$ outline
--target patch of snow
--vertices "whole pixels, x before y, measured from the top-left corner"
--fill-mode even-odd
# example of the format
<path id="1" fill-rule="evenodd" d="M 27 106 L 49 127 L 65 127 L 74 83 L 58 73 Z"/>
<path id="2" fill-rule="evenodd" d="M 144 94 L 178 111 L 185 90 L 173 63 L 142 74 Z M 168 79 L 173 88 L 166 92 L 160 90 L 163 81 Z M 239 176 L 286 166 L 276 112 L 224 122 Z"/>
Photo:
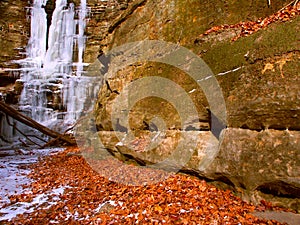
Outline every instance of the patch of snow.
<path id="1" fill-rule="evenodd" d="M 117 206 L 121 206 L 122 208 L 123 202 L 119 201 L 117 202 L 112 200 L 108 200 L 110 201 L 107 201 L 103 203 L 99 204 L 99 206 L 93 211 L 96 213 L 98 213 L 104 205 L 108 204 L 115 207 Z"/>
<path id="2" fill-rule="evenodd" d="M 196 91 L 196 89 L 192 89 L 192 90 L 188 92 L 191 93 L 192 93 Z"/>
<path id="3" fill-rule="evenodd" d="M 0 157 L 0 208 L 5 204 L 10 202 L 8 196 L 16 194 L 20 194 L 22 191 L 26 191 L 28 189 L 23 189 L 21 185 L 29 184 L 31 181 L 27 176 L 30 172 L 28 165 L 35 163 L 42 157 L 48 155 L 52 155 L 64 150 L 64 148 L 51 148 L 47 149 L 37 149 L 27 150 L 21 149 L 24 154 L 10 155 L 4 157 Z"/>
<path id="4" fill-rule="evenodd" d="M 139 213 L 132 213 L 134 214 L 130 214 L 125 217 L 126 218 L 133 218 L 134 217 L 137 221 L 138 219 Z"/>
<path id="5" fill-rule="evenodd" d="M 48 197 L 41 195 L 35 197 L 31 203 L 19 202 L 14 204 L 3 208 L 5 204 L 10 203 L 9 196 L 12 195 L 24 193 L 25 194 L 29 194 L 32 192 L 28 189 L 23 188 L 23 185 L 29 184 L 32 180 L 26 176 L 31 172 L 28 167 L 29 165 L 37 162 L 42 157 L 48 155 L 52 155 L 64 150 L 64 148 L 51 148 L 47 149 L 33 149 L 27 150 L 21 149 L 24 154 L 10 155 L 4 157 L 0 157 L 0 221 L 5 220 L 9 220 L 13 218 L 18 214 L 26 212 L 30 209 L 36 205 L 40 205 L 45 202 L 39 202 Z M 49 193 L 54 195 L 53 201 L 60 200 L 56 196 L 63 192 L 63 188 L 58 188 L 54 190 L 53 189 L 54 193 Z"/>
<path id="6" fill-rule="evenodd" d="M 35 210 L 39 208 L 42 209 L 46 209 L 53 205 L 54 205 L 61 200 L 59 196 L 63 193 L 66 187 L 60 187 L 58 188 L 52 190 L 52 191 L 38 195 L 30 202 L 18 202 L 1 209 L 0 212 L 0 221 L 7 220 L 9 221 L 15 217 L 20 214 L 28 213 L 32 213 Z M 42 205 L 47 205 L 46 207 L 42 207 Z"/>
<path id="7" fill-rule="evenodd" d="M 123 146 L 125 145 L 121 142 L 119 142 L 115 145 L 118 146 Z"/>
<path id="8" fill-rule="evenodd" d="M 182 213 L 188 213 L 194 210 L 193 208 L 192 208 L 188 210 L 182 209 L 181 208 L 179 212 Z"/>

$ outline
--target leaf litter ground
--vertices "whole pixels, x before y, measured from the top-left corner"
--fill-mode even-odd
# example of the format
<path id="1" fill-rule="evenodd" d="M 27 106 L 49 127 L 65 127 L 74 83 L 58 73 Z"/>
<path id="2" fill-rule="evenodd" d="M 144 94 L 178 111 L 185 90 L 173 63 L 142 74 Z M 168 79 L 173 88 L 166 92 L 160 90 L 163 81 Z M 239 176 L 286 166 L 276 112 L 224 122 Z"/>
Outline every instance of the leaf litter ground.
<path id="1" fill-rule="evenodd" d="M 15 207 L 21 204 L 31 204 L 30 210 L 25 211 L 10 220 L 0 222 L 0 224 L 215 224 L 282 224 L 273 220 L 265 220 L 254 217 L 251 213 L 255 211 L 274 210 L 280 210 L 265 202 L 256 207 L 241 200 L 228 190 L 221 190 L 197 178 L 180 174 L 173 174 L 163 181 L 147 185 L 132 186 L 114 182 L 95 172 L 82 156 L 73 153 L 79 150 L 75 148 L 69 148 L 63 152 L 47 157 L 35 164 L 31 165 L 32 172 L 27 176 L 34 181 L 26 187 L 26 192 L 21 194 L 9 196 L 11 202 L 3 207 Z M 137 167 L 132 165 L 119 169 L 120 165 L 114 161 L 103 161 L 105 169 L 110 162 L 108 170 L 117 173 L 123 172 L 117 176 L 124 176 L 124 179 L 133 179 L 136 175 L 131 176 L 132 169 Z"/>

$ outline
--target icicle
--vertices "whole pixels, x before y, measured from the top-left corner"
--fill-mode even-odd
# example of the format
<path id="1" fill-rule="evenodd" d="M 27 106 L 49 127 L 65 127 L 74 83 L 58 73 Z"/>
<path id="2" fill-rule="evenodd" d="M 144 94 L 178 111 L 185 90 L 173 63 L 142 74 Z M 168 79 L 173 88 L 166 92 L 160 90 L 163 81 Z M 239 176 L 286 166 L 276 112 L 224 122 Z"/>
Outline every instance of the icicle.
<path id="1" fill-rule="evenodd" d="M 61 41 L 63 40 L 64 36 L 64 32 L 63 28 L 65 28 L 65 26 L 63 26 L 64 9 L 67 5 L 67 1 L 65 0 L 57 0 L 56 2 L 56 6 L 52 16 L 52 22 L 49 29 L 48 45 L 48 49 L 46 55 L 44 63 L 44 68 L 49 71 L 54 72 L 58 65 L 57 64 L 60 58 L 61 46 Z"/>
<path id="2" fill-rule="evenodd" d="M 62 52 L 61 56 L 62 60 L 66 63 L 70 63 L 72 62 L 73 52 L 73 43 L 74 45 L 73 38 L 75 33 L 74 24 L 75 26 L 74 13 L 75 15 L 74 9 L 74 5 L 75 4 L 71 3 L 69 8 L 66 12 L 63 19 L 63 40 L 61 41 L 62 47 L 61 45 Z"/>
<path id="3" fill-rule="evenodd" d="M 32 60 L 35 65 L 40 68 L 42 64 L 46 51 L 46 42 L 47 24 L 46 13 L 43 7 L 46 4 L 47 0 L 35 0 L 33 6 L 31 10 L 31 32 L 29 42 L 27 49 L 27 53 L 28 57 Z"/>
<path id="4" fill-rule="evenodd" d="M 87 8 L 86 4 L 86 0 L 81 0 L 80 10 L 79 11 L 78 30 L 79 31 L 78 36 L 78 59 L 77 72 L 77 76 L 81 76 L 81 74 L 83 70 L 83 55 L 85 44 L 85 38 L 84 33 L 86 25 Z"/>

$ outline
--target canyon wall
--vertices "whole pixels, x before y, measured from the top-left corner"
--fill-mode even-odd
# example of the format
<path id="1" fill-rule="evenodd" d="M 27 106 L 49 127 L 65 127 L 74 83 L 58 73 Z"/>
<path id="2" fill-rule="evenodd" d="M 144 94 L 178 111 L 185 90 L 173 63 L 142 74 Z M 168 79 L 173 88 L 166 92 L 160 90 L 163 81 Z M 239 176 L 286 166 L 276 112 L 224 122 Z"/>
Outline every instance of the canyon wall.
<path id="1" fill-rule="evenodd" d="M 28 13 L 26 9 L 28 6 L 27 2 L 19 0 L 15 1 L 4 0 L 0 2 L 0 11 L 1 15 L 0 22 L 0 52 L 0 92 L 6 95 L 7 102 L 16 103 L 17 99 L 14 96 L 20 92 L 19 88 L 14 89 L 14 84 L 19 75 L 18 71 L 6 71 L 7 68 L 14 69 L 18 68 L 18 65 L 14 63 L 11 63 L 11 60 L 15 60 L 20 59 L 24 57 L 25 47 L 26 47 L 30 31 L 29 28 L 30 21 L 27 19 Z"/>
<path id="2" fill-rule="evenodd" d="M 188 157 L 190 161 L 182 167 L 182 171 L 210 180 L 222 186 L 232 188 L 244 198 L 256 202 L 266 198 L 279 205 L 283 205 L 299 210 L 300 174 L 300 131 L 299 52 L 299 4 L 287 18 L 276 18 L 276 13 L 290 1 L 272 1 L 270 6 L 266 1 L 193 1 L 168 0 L 162 1 L 136 0 L 114 20 L 110 24 L 105 38 L 107 44 L 100 46 L 100 51 L 108 54 L 126 43 L 147 40 L 158 40 L 172 43 L 185 47 L 204 60 L 212 71 L 221 89 L 226 109 L 226 118 L 218 118 L 220 113 L 211 109 L 213 102 L 207 99 L 207 93 L 202 90 L 198 83 L 182 70 L 161 62 L 150 62 L 137 61 L 127 64 L 126 59 L 112 62 L 96 104 L 96 124 L 100 138 L 111 154 L 123 160 L 131 158 L 144 165 L 152 165 L 169 156 L 181 137 L 194 141 L 196 146 Z M 192 121 L 184 128 L 181 123 L 181 117 L 176 109 L 176 104 L 158 96 L 151 97 L 152 86 L 158 84 L 154 82 L 140 88 L 132 88 L 126 92 L 126 87 L 143 77 L 154 80 L 154 76 L 165 78 L 178 84 L 191 99 L 198 113 L 199 119 Z M 146 143 L 148 136 L 158 131 L 157 127 L 162 124 L 166 132 L 165 139 L 160 142 L 160 146 L 146 152 L 141 151 L 137 143 Z M 127 103 L 128 108 L 117 101 L 121 95 L 139 96 L 143 92 L 147 92 L 149 96 L 133 103 Z M 125 143 L 113 130 L 129 132 L 129 128 L 135 134 L 134 138 Z M 160 93 L 167 92 L 180 102 L 184 100 L 175 91 L 162 89 Z M 214 119 L 216 123 L 220 122 L 222 130 L 220 137 L 211 126 Z M 125 120 L 113 111 L 120 108 L 120 112 L 129 111 Z M 179 152 L 184 159 L 188 146 L 182 146 Z M 111 56 L 117 59 L 119 53 L 126 54 L 126 51 L 120 51 Z M 212 136 L 216 136 L 216 142 L 208 141 Z M 118 64 L 123 61 L 127 65 L 123 67 Z M 174 59 L 180 59 L 181 55 L 174 55 Z M 157 125 L 151 132 L 151 124 Z M 214 145 L 214 151 L 207 145 Z M 278 17 L 284 17 L 284 12 Z M 258 21 L 253 23 L 248 21 Z"/>

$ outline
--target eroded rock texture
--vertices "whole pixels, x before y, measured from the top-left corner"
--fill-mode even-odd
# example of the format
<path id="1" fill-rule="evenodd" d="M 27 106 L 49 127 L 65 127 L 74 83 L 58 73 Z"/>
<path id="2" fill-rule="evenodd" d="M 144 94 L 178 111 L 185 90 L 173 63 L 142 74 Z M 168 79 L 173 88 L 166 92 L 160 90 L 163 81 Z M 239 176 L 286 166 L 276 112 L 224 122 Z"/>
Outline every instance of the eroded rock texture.
<path id="1" fill-rule="evenodd" d="M 256 201 L 265 198 L 277 204 L 300 210 L 299 202 L 300 182 L 299 178 L 300 126 L 299 57 L 299 15 L 285 22 L 275 22 L 253 34 L 233 41 L 231 40 L 242 31 L 238 28 L 227 29 L 202 36 L 205 31 L 215 26 L 238 23 L 242 21 L 253 21 L 270 16 L 289 3 L 289 1 L 272 1 L 271 6 L 263 1 L 182 1 L 176 0 L 156 1 L 136 0 L 114 20 L 108 23 L 108 31 L 104 39 L 106 44 L 101 46 L 100 52 L 106 52 L 129 42 L 147 40 L 160 40 L 177 44 L 186 47 L 203 59 L 212 70 L 221 88 L 226 105 L 226 127 L 217 141 L 217 154 L 210 157 L 202 157 L 211 153 L 203 151 L 208 143 L 203 136 L 210 136 L 211 122 L 214 115 L 210 110 L 210 106 L 205 95 L 195 80 L 177 68 L 165 64 L 153 62 L 136 62 L 116 72 L 107 74 L 95 108 L 97 129 L 107 149 L 118 158 L 130 155 L 143 165 L 156 163 L 158 158 L 171 150 L 173 142 L 170 138 L 170 132 L 185 133 L 189 139 L 203 144 L 197 144 L 189 161 L 181 170 L 224 184 L 234 189 L 246 199 Z M 122 140 L 115 137 L 114 141 L 107 137 L 113 137 L 113 131 L 117 127 L 124 127 L 123 120 L 112 120 L 111 116 L 114 109 L 114 102 L 126 86 L 141 78 L 159 76 L 175 82 L 182 87 L 192 100 L 199 114 L 199 120 L 192 123 L 189 132 L 182 126 L 179 114 L 171 103 L 156 97 L 140 99 L 129 111 L 129 126 L 138 139 L 150 130 L 150 123 L 158 117 L 164 120 L 163 126 L 168 132 L 161 144 L 170 141 L 168 147 L 160 147 L 147 154 L 116 144 Z M 130 93 L 140 93 L 133 89 Z"/>
<path id="2" fill-rule="evenodd" d="M 7 102 L 14 103 L 18 102 L 16 96 L 20 91 L 18 87 L 14 89 L 13 85 L 15 81 L 20 76 L 19 72 L 15 71 L 6 71 L 5 68 L 15 69 L 19 67 L 17 64 L 10 62 L 13 60 L 20 59 L 24 57 L 25 48 L 29 35 L 29 20 L 25 19 L 29 15 L 26 9 L 27 5 L 28 7 L 27 1 L 22 1 L 20 0 L 14 1 L 5 0 L 0 2 L 0 12 L 1 16 L 0 21 L 0 93 L 4 93 L 6 96 Z"/>

